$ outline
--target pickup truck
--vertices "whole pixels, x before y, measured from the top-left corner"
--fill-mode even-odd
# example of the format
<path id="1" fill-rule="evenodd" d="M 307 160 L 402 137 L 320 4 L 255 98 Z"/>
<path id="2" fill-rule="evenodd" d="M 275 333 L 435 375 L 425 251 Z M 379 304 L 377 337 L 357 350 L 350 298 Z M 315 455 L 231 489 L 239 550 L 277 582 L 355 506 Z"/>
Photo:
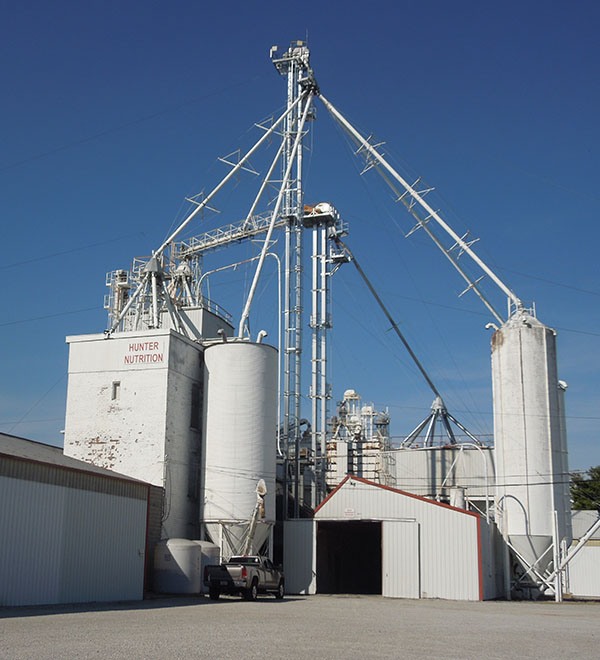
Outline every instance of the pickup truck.
<path id="1" fill-rule="evenodd" d="M 218 600 L 221 594 L 232 595 L 240 595 L 247 600 L 256 600 L 259 593 L 273 593 L 277 599 L 283 599 L 285 591 L 284 587 L 285 583 L 283 573 L 274 567 L 272 563 L 268 558 L 257 556 L 233 556 L 227 562 L 220 565 L 209 565 L 204 568 L 204 584 L 208 587 L 209 597 L 213 600 Z"/>

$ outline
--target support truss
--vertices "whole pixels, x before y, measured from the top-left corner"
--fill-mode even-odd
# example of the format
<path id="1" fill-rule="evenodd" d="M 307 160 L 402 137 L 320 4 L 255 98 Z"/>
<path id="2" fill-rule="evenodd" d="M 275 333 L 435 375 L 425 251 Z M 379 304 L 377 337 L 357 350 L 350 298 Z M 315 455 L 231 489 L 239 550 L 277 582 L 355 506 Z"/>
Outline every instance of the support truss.
<path id="1" fill-rule="evenodd" d="M 468 284 L 468 289 L 473 289 L 487 308 L 499 322 L 503 322 L 502 318 L 477 286 L 477 282 L 470 278 L 451 253 L 457 246 L 472 259 L 495 284 L 499 287 L 516 309 L 522 309 L 523 305 L 521 301 L 471 248 L 472 242 L 468 242 L 454 232 L 441 216 L 438 210 L 433 209 L 424 198 L 431 188 L 419 191 L 417 187 L 420 180 L 411 185 L 391 166 L 377 148 L 370 143 L 370 138 L 364 138 L 321 93 L 320 98 L 328 110 L 350 136 L 359 148 L 357 152 L 364 156 L 368 165 L 373 166 L 415 219 L 418 223 L 409 234 L 420 228 L 423 229 Z M 447 249 L 434 233 L 428 223 L 433 219 L 454 241 L 454 245 Z"/>

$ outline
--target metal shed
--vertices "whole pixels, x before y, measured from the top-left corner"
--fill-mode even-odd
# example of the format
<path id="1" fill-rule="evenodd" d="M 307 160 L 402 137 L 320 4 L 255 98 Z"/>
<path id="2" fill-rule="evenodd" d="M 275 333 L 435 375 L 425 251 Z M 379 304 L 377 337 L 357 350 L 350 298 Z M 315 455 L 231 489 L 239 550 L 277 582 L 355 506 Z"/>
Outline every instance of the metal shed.
<path id="1" fill-rule="evenodd" d="M 493 528 L 480 515 L 352 476 L 347 476 L 316 510 L 312 519 L 286 521 L 284 531 L 284 547 L 286 588 L 289 593 L 378 593 L 388 597 L 417 598 L 440 598 L 460 600 L 482 600 L 499 596 L 502 588 L 501 562 L 497 561 L 499 543 Z"/>
<path id="2" fill-rule="evenodd" d="M 163 490 L 63 456 L 61 449 L 0 433 L 0 528 L 3 532 L 0 547 L 0 606 L 45 604 L 142 599 L 151 550 L 159 535 Z"/>
<path id="3" fill-rule="evenodd" d="M 568 565 L 568 574 L 567 591 L 575 597 L 600 598 L 600 531 L 594 534 Z M 579 545 L 581 537 L 585 534 L 598 519 L 599 511 L 576 510 L 572 512 L 573 546 Z"/>

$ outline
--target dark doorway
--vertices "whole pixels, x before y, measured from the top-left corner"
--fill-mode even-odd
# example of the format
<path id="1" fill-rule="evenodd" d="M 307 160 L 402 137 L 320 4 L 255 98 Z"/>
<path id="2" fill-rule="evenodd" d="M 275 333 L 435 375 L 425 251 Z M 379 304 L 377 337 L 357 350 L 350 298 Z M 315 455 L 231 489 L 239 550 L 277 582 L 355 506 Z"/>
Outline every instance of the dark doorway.
<path id="1" fill-rule="evenodd" d="M 318 521 L 317 526 L 317 593 L 382 594 L 382 569 L 381 522 L 345 521 Z"/>

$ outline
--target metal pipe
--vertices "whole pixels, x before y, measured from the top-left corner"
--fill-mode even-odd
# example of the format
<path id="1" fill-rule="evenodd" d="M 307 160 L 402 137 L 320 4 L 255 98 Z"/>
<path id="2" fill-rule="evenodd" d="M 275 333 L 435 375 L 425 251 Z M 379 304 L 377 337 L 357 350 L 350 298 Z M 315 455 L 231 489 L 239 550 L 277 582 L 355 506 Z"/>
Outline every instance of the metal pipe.
<path id="1" fill-rule="evenodd" d="M 394 330 L 406 348 L 417 367 L 429 386 L 436 396 L 442 399 L 440 394 L 422 365 L 413 351 L 402 333 L 388 311 L 383 302 L 377 293 L 353 254 L 344 242 L 338 236 L 334 239 L 344 250 L 354 264 L 359 273 L 382 310 L 390 322 Z"/>
<path id="2" fill-rule="evenodd" d="M 284 192 L 288 182 L 292 168 L 295 156 L 302 138 L 302 133 L 305 121 L 309 110 L 312 97 L 312 93 L 308 92 L 306 104 L 302 115 L 293 147 L 291 157 L 288 164 L 272 215 L 271 220 L 257 267 L 240 321 L 238 329 L 238 337 L 242 339 L 244 327 L 248 319 L 251 306 L 262 269 L 266 253 L 268 249 L 275 222 L 278 216 L 283 198 Z"/>
<path id="3" fill-rule="evenodd" d="M 586 543 L 600 527 L 600 516 L 598 519 L 578 541 L 577 546 L 572 546 L 567 555 L 560 563 L 557 569 L 554 570 L 550 575 L 548 579 L 551 580 L 555 577 L 556 572 L 562 571 L 568 564 L 578 553 L 585 545 Z"/>
<path id="4" fill-rule="evenodd" d="M 553 559 L 554 567 L 558 567 L 560 563 L 560 539 L 558 527 L 558 514 L 555 509 L 553 512 Z M 556 571 L 554 582 L 555 602 L 562 602 L 563 598 L 562 577 L 561 571 Z"/>
<path id="5" fill-rule="evenodd" d="M 290 107 L 285 110 L 282 114 L 253 146 L 211 192 L 207 197 L 202 200 L 198 205 L 179 226 L 163 243 L 156 252 L 155 255 L 159 256 L 164 250 L 177 236 L 187 225 L 208 203 L 216 194 L 233 176 L 255 152 L 262 144 L 274 131 L 277 126 L 291 113 L 294 108 L 302 99 L 300 96 Z"/>
<path id="6" fill-rule="evenodd" d="M 467 436 L 471 438 L 477 446 L 482 446 L 481 441 L 477 438 L 464 427 L 453 415 L 446 411 L 447 417 L 454 422 L 457 427 L 464 432 Z"/>
<path id="7" fill-rule="evenodd" d="M 328 395 L 327 388 L 327 330 L 329 321 L 328 318 L 328 286 L 327 263 L 327 226 L 322 226 L 321 231 L 321 312 L 320 331 L 321 335 L 320 358 L 321 382 L 320 386 L 321 404 L 321 455 L 320 459 L 321 481 L 321 486 L 320 499 L 324 499 L 326 495 L 326 472 L 327 464 L 326 460 L 327 410 Z"/>
<path id="8" fill-rule="evenodd" d="M 175 330 L 188 337 L 187 331 L 184 325 L 180 324 L 177 319 L 168 290 L 166 283 L 162 278 L 161 281 L 161 287 L 164 295 L 168 313 L 172 323 Z"/>
<path id="9" fill-rule="evenodd" d="M 283 455 L 281 448 L 281 364 L 282 326 L 282 298 L 281 275 L 281 261 L 279 257 L 276 253 L 270 252 L 266 256 L 272 256 L 277 261 L 278 277 L 278 369 L 277 378 L 278 382 L 277 389 L 277 449 L 279 457 Z"/>
<path id="10" fill-rule="evenodd" d="M 347 131 L 357 139 L 362 147 L 367 150 L 390 175 L 399 182 L 402 186 L 421 206 L 446 232 L 464 252 L 468 254 L 471 258 L 513 302 L 518 310 L 523 307 L 522 302 L 478 256 L 462 238 L 455 233 L 452 229 L 409 183 L 397 173 L 378 152 L 336 109 L 323 95 L 319 93 L 319 96 L 329 111 Z"/>
<path id="11" fill-rule="evenodd" d="M 155 272 L 151 272 L 151 277 L 152 304 L 152 308 L 153 328 L 159 328 L 158 307 L 157 282 L 157 277 Z"/>
<path id="12" fill-rule="evenodd" d="M 278 255 L 273 252 L 268 252 L 265 256 L 271 256 L 276 260 L 278 273 L 278 372 L 277 376 L 278 380 L 277 424 L 277 449 L 279 457 L 283 455 L 281 448 L 281 381 L 282 325 L 282 306 L 281 261 Z M 198 290 L 200 294 L 200 301 L 204 300 L 203 299 L 201 287 L 203 281 L 207 276 L 230 268 L 234 268 L 242 264 L 252 262 L 260 258 L 260 255 L 205 272 L 200 278 L 198 284 Z"/>
<path id="13" fill-rule="evenodd" d="M 317 467 L 317 450 L 320 421 L 318 414 L 319 403 L 318 392 L 319 385 L 318 378 L 318 344 L 319 334 L 318 325 L 319 321 L 318 314 L 319 310 L 318 305 L 318 228 L 316 224 L 312 230 L 312 249 L 311 262 L 312 279 L 311 302 L 311 313 L 310 324 L 312 328 L 311 345 L 311 417 L 312 421 L 311 444 L 311 452 L 314 462 L 314 483 L 311 492 L 311 505 L 314 509 L 316 505 L 317 476 L 320 471 Z"/>
<path id="14" fill-rule="evenodd" d="M 256 343 L 261 344 L 264 337 L 266 337 L 268 334 L 266 330 L 260 330 L 257 337 Z"/>
<path id="15" fill-rule="evenodd" d="M 270 180 L 270 179 L 283 150 L 284 144 L 283 139 L 266 175 L 265 176 L 253 203 L 241 228 L 243 231 L 249 223 L 264 192 Z"/>
<path id="16" fill-rule="evenodd" d="M 550 550 L 552 546 L 549 546 L 541 556 L 537 558 L 535 562 L 531 564 L 522 556 L 510 542 L 506 537 L 505 542 L 510 549 L 521 563 L 528 568 L 522 576 L 517 580 L 516 584 L 518 584 L 524 580 L 527 576 L 531 574 L 535 576 L 541 584 L 539 586 L 540 590 L 550 587 L 551 583 L 547 581 L 551 578 L 544 577 L 536 568 L 536 565 L 541 561 Z"/>
<path id="17" fill-rule="evenodd" d="M 154 254 L 154 256 L 159 257 L 165 249 L 222 188 L 275 130 L 280 123 L 287 117 L 301 101 L 303 97 L 299 96 L 282 114 L 253 146 L 211 192 L 207 197 L 202 200 L 197 206 L 162 244 Z M 141 282 L 126 308 L 119 316 L 107 333 L 107 338 L 111 335 L 124 317 L 126 312 L 139 293 L 143 285 Z"/>
<path id="18" fill-rule="evenodd" d="M 456 444 L 456 439 L 453 431 L 448 420 L 447 411 L 444 406 L 444 410 L 440 411 L 439 413 L 442 418 L 443 425 L 446 431 L 446 434 L 451 444 Z"/>
<path id="19" fill-rule="evenodd" d="M 187 300 L 188 300 L 188 305 L 193 305 L 197 304 L 197 301 L 195 301 L 189 286 L 189 282 L 185 276 L 182 277 L 182 282 Z"/>
<path id="20" fill-rule="evenodd" d="M 438 412 L 434 411 L 431 416 L 431 420 L 425 436 L 424 446 L 432 446 L 433 444 L 437 418 Z"/>
<path id="21" fill-rule="evenodd" d="M 489 487 L 489 477 L 488 464 L 486 456 L 483 451 L 482 445 L 478 442 L 477 444 L 469 443 L 458 443 L 458 446 L 467 447 L 475 447 L 479 452 L 483 460 L 484 464 L 485 481 L 486 505 L 486 522 L 490 523 L 489 522 L 489 502 L 490 498 Z"/>
<path id="22" fill-rule="evenodd" d="M 469 276 L 460 265 L 457 260 L 453 259 L 449 251 L 443 245 L 427 224 L 427 222 L 423 222 L 413 206 L 404 199 L 405 193 L 402 195 L 394 184 L 384 172 L 382 172 L 379 166 L 375 165 L 376 170 L 404 205 L 408 212 L 416 219 L 420 226 L 465 281 L 469 285 L 465 291 L 472 289 L 497 321 L 502 324 L 504 322 L 501 316 L 487 299 L 477 286 L 477 282 L 473 282 Z"/>
<path id="23" fill-rule="evenodd" d="M 134 293 L 129 299 L 127 303 L 110 329 L 105 333 L 107 339 L 112 334 L 121 322 L 139 295 L 143 289 L 146 285 L 150 274 L 146 273 L 144 276 L 142 281 Z"/>
<path id="24" fill-rule="evenodd" d="M 207 271 L 199 278 L 198 284 L 199 298 L 199 302 L 202 303 L 204 299 L 201 288 L 204 279 L 209 275 L 226 270 L 230 268 L 235 268 L 240 265 L 257 260 L 259 258 L 259 254 L 257 256 L 237 262 L 221 267 Z"/>
<path id="25" fill-rule="evenodd" d="M 420 434 L 423 429 L 427 424 L 430 418 L 434 413 L 432 412 L 421 422 L 415 428 L 412 432 L 408 434 L 405 439 L 401 444 L 401 448 L 409 447 L 415 439 Z"/>
<path id="26" fill-rule="evenodd" d="M 454 459 L 445 476 L 439 488 L 439 495 L 441 495 L 441 492 L 445 486 L 446 483 L 449 477 L 451 472 L 455 466 L 458 460 L 461 455 L 463 450 L 463 446 L 460 446 L 459 452 Z"/>
<path id="27" fill-rule="evenodd" d="M 301 417 L 301 412 L 302 334 L 303 317 L 302 310 L 302 259 L 303 231 L 301 227 L 296 226 L 290 229 L 294 232 L 295 270 L 294 276 L 295 328 L 295 351 L 293 355 L 294 365 L 294 418 L 297 422 Z M 296 188 L 290 199 L 294 199 L 294 204 L 299 217 L 303 212 L 304 205 L 303 190 L 303 148 L 296 150 Z M 299 80 L 303 70 L 298 66 L 298 74 L 295 78 L 298 94 L 302 93 L 302 85 Z M 305 106 L 307 112 L 312 102 L 312 92 Z M 300 447 L 299 422 L 297 428 L 297 437 L 295 441 Z"/>

